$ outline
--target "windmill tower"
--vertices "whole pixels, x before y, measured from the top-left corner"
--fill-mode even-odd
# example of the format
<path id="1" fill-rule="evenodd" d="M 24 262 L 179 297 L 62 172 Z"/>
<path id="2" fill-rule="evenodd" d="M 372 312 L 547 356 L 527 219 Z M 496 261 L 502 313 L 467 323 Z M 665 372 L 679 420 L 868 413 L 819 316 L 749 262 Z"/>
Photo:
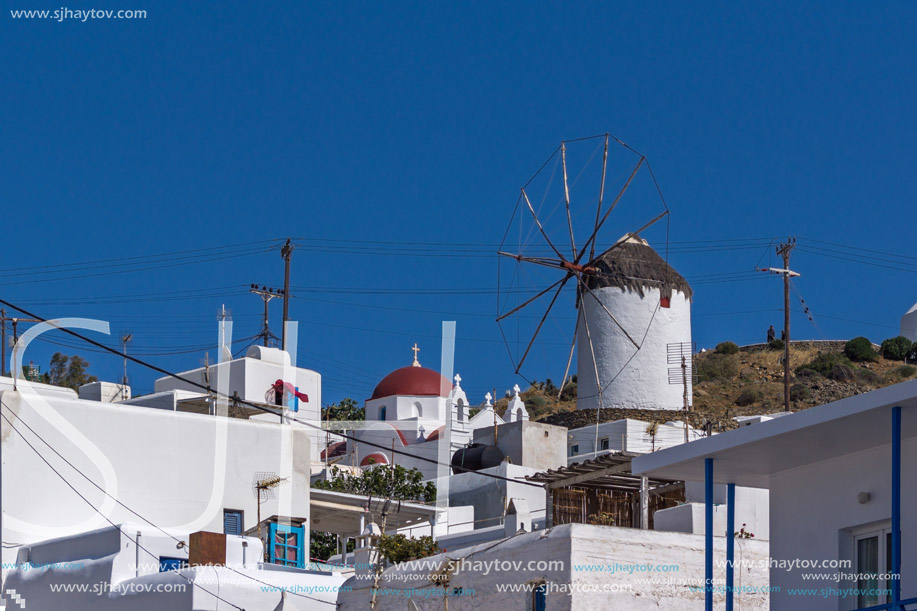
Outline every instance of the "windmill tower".
<path id="1" fill-rule="evenodd" d="M 643 238 L 624 236 L 623 241 L 600 257 L 594 265 L 601 273 L 585 278 L 591 291 L 580 297 L 577 330 L 578 409 L 596 409 L 600 403 L 603 408 L 683 409 L 684 388 L 669 383 L 668 344 L 691 342 L 690 320 L 692 288 Z M 629 329 L 645 330 L 645 337 L 633 337 Z M 611 321 L 606 311 L 613 313 L 620 326 Z M 690 404 L 691 392 L 689 380 L 688 396 Z"/>
<path id="2" fill-rule="evenodd" d="M 498 322 L 518 375 L 526 377 L 523 368 L 527 363 L 531 375 L 558 361 L 558 344 L 571 346 L 557 397 L 562 398 L 575 351 L 577 355 L 577 409 L 609 408 L 684 409 L 685 387 L 669 384 L 669 345 L 690 345 L 690 286 L 645 239 L 651 234 L 668 251 L 668 207 L 646 158 L 610 134 L 563 142 L 524 186 L 498 254 Z M 576 320 L 572 338 L 563 343 L 555 331 L 567 323 L 549 317 L 559 302 L 561 311 L 575 306 Z M 535 339 L 544 331 L 555 334 L 538 346 Z M 589 229 L 581 234 L 576 229 L 585 225 Z M 621 205 L 626 198 L 634 205 Z"/>

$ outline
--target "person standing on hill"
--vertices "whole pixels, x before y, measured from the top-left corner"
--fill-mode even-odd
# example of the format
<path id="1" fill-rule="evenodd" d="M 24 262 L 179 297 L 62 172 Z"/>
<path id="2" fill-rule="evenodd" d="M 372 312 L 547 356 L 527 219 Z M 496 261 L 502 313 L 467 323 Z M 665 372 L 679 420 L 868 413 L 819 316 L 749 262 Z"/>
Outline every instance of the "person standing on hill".
<path id="1" fill-rule="evenodd" d="M 767 331 L 767 343 L 769 343 L 775 340 L 775 330 L 772 324 Z"/>

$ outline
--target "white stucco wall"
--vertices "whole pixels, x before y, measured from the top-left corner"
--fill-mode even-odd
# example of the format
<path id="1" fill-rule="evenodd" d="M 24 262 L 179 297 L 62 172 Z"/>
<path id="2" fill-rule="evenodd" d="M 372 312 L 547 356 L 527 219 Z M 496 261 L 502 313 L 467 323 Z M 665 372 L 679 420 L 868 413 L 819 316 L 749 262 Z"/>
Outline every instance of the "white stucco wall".
<path id="1" fill-rule="evenodd" d="M 624 451 L 642 453 L 652 452 L 685 443 L 684 424 L 659 424 L 655 437 L 646 432 L 649 426 L 648 422 L 632 419 L 623 419 L 599 424 L 597 437 L 595 426 L 588 426 L 569 430 L 568 435 L 568 464 L 581 462 L 612 451 Z M 693 441 L 703 436 L 700 432 L 688 427 L 689 439 Z M 602 450 L 602 439 L 608 439 L 608 450 Z M 577 452 L 572 452 L 573 446 L 577 446 Z"/>
<path id="2" fill-rule="evenodd" d="M 257 505 L 251 486 L 256 472 L 273 472 L 290 480 L 276 489 L 276 499 L 263 502 L 261 509 L 263 519 L 275 514 L 299 517 L 309 517 L 310 447 L 307 430 L 294 426 L 37 395 L 31 392 L 0 392 L 4 415 L 11 420 L 16 432 L 6 420 L 2 420 L 2 469 L 3 541 L 22 544 L 71 535 L 106 526 L 108 522 L 82 500 L 36 456 L 19 432 L 82 494 L 114 522 L 137 521 L 137 517 L 115 503 L 66 464 L 25 427 L 30 427 L 58 452 L 111 495 L 158 526 L 182 536 L 200 530 L 223 532 L 223 509 L 243 510 L 245 529 L 256 525 Z M 3 549 L 3 562 L 12 562 L 16 551 L 13 547 Z"/>
<path id="3" fill-rule="evenodd" d="M 532 611 L 532 591 L 499 591 L 500 587 L 548 582 L 547 608 L 552 611 L 595 611 L 620 610 L 635 611 L 666 609 L 695 611 L 703 608 L 704 593 L 691 588 L 702 588 L 704 579 L 704 538 L 700 536 L 578 524 L 566 524 L 549 530 L 521 534 L 499 543 L 492 542 L 462 549 L 452 549 L 446 554 L 389 568 L 383 575 L 379 587 L 390 589 L 377 597 L 377 610 L 403 611 L 407 607 L 406 598 L 411 598 L 419 611 L 444 609 L 442 586 L 430 582 L 430 575 L 450 559 L 457 563 L 446 584 L 448 591 L 460 588 L 467 594 L 449 596 L 449 611 L 496 609 Z M 736 541 L 736 559 L 750 566 L 758 564 L 761 568 L 745 568 L 736 571 L 735 585 L 740 588 L 758 589 L 767 587 L 767 544 L 755 541 Z M 342 593 L 339 599 L 343 611 L 365 610 L 372 594 L 372 580 L 354 578 L 345 583 L 354 590 Z M 763 611 L 768 608 L 768 593 L 757 592 L 737 594 L 735 609 L 739 611 Z M 715 558 L 721 562 L 725 557 L 725 539 L 718 536 L 715 540 Z M 715 596 L 716 608 L 722 608 L 724 595 L 718 592 Z M 715 585 L 723 582 L 722 570 L 715 575 Z M 410 596 L 392 591 L 416 589 Z"/>
<path id="4" fill-rule="evenodd" d="M 917 303 L 915 303 L 901 319 L 900 324 L 900 330 L 899 335 L 906 337 L 912 341 L 917 341 Z"/>
<path id="5" fill-rule="evenodd" d="M 852 559 L 853 551 L 852 528 L 891 522 L 891 447 L 888 445 L 783 472 L 771 478 L 770 496 L 771 532 L 771 554 L 776 561 Z M 913 571 L 917 563 L 917 514 L 910 510 L 917 502 L 917 487 L 911 485 L 917 464 L 917 439 L 908 439 L 902 443 L 902 598 L 917 597 L 917 574 Z M 843 611 L 854 609 L 855 598 L 839 600 L 837 596 L 822 598 L 815 596 L 790 596 L 788 588 L 854 588 L 853 584 L 835 582 L 831 580 L 803 580 L 804 569 L 789 570 L 775 568 L 771 570 L 772 585 L 781 587 L 782 592 L 773 594 L 773 608 L 782 611 Z M 869 492 L 871 499 L 863 505 L 858 502 L 857 495 L 861 492 Z M 831 569 L 810 572 L 837 572 Z M 843 572 L 857 572 L 851 568 Z"/>
<path id="6" fill-rule="evenodd" d="M 178 551 L 174 539 L 150 530 L 147 524 L 120 524 L 75 536 L 42 542 L 20 549 L 18 564 L 25 568 L 11 571 L 4 584 L 6 591 L 15 591 L 25 606 L 20 607 L 7 601 L 7 608 L 42 609 L 65 609 L 69 611 L 159 611 L 166 609 L 189 611 L 207 611 L 230 608 L 227 603 L 252 611 L 275 611 L 282 600 L 281 587 L 308 594 L 309 598 L 298 597 L 296 608 L 307 608 L 311 605 L 332 608 L 338 594 L 335 590 L 346 579 L 339 573 L 298 570 L 259 564 L 264 550 L 259 539 L 244 537 L 227 537 L 226 566 L 191 567 L 176 571 L 159 572 L 159 557 L 188 559 L 187 547 Z M 85 592 L 52 590 L 61 586 L 86 587 Z M 138 544 L 136 532 L 142 533 Z"/>
<path id="7" fill-rule="evenodd" d="M 581 300 L 577 342 L 578 409 L 595 409 L 599 403 L 592 352 L 582 316 L 586 315 L 596 359 L 601 387 L 607 387 L 602 398 L 602 407 L 610 408 L 683 409 L 683 385 L 668 383 L 668 368 L 681 366 L 667 363 L 667 343 L 691 342 L 690 301 L 682 292 L 673 291 L 669 308 L 656 307 L 660 304 L 660 291 L 656 289 L 645 289 L 642 299 L 638 293 L 610 287 L 592 291 L 641 347 L 638 351 L 595 299 L 588 294 Z M 691 405 L 691 383 L 689 375 L 688 398 Z"/>

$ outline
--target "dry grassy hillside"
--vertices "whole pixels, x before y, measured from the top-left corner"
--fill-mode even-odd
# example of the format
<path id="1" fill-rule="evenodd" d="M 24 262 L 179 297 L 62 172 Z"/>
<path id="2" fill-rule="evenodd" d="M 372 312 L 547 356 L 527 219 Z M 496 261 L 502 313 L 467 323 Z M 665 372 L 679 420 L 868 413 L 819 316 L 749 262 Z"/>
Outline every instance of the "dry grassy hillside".
<path id="1" fill-rule="evenodd" d="M 702 427 L 709 421 L 717 431 L 736 427 L 733 417 L 783 411 L 783 351 L 762 346 L 740 348 L 733 354 L 711 351 L 696 355 L 696 368 L 698 377 L 693 396 L 694 410 L 687 416 L 692 426 Z M 791 379 L 791 411 L 798 411 L 917 377 L 917 366 L 876 356 L 876 361 L 851 361 L 844 356 L 844 341 L 834 342 L 795 342 L 791 344 L 790 360 L 793 371 Z M 596 424 L 595 411 L 583 412 L 575 411 L 575 383 L 565 387 L 562 400 L 558 400 L 558 390 L 548 381 L 529 388 L 522 395 L 532 419 L 573 428 Z M 680 414 L 647 410 L 617 410 L 603 410 L 600 420 L 605 421 L 628 417 L 651 421 L 664 421 L 681 418 Z M 505 398 L 497 402 L 498 412 L 502 413 L 507 403 Z"/>

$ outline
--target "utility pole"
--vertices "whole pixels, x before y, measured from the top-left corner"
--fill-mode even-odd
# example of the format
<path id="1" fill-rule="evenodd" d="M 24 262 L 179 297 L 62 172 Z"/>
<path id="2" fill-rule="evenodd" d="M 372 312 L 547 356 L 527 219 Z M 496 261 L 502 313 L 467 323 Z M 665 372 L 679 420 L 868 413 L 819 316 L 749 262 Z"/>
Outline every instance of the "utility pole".
<path id="1" fill-rule="evenodd" d="M 18 322 L 33 322 L 37 323 L 42 321 L 35 319 L 27 319 L 11 317 L 7 318 L 5 307 L 0 310 L 0 338 L 2 357 L 0 357 L 0 365 L 2 365 L 2 371 L 0 371 L 0 375 L 5 375 L 9 373 L 11 377 L 18 378 L 18 372 L 14 376 L 13 372 L 7 369 L 6 360 L 6 349 L 7 345 L 6 326 L 7 321 L 11 321 L 13 334 L 12 339 L 12 346 L 14 349 L 18 338 Z"/>
<path id="2" fill-rule="evenodd" d="M 132 340 L 132 334 L 128 333 L 121 337 L 123 352 L 123 371 L 122 386 L 121 390 L 122 400 L 126 400 L 129 398 L 127 391 L 128 386 L 127 365 L 127 343 Z"/>
<path id="3" fill-rule="evenodd" d="M 262 325 L 262 329 L 259 334 L 263 339 L 263 346 L 268 347 L 270 338 L 277 339 L 275 335 L 269 330 L 269 302 L 273 299 L 283 297 L 283 291 L 277 290 L 263 286 L 260 288 L 255 284 L 250 284 L 250 292 L 259 295 L 262 299 L 264 303 L 264 309 Z"/>
<path id="4" fill-rule="evenodd" d="M 790 278 L 799 276 L 799 273 L 790 270 L 789 265 L 791 252 L 795 247 L 796 241 L 795 237 L 789 237 L 787 241 L 776 247 L 776 254 L 783 258 L 783 269 L 767 268 L 759 271 L 782 275 L 784 282 L 784 330 L 783 334 L 784 346 L 784 403 L 785 411 L 790 412 L 790 357 L 789 353 L 790 343 L 790 307 L 789 286 Z"/>
<path id="5" fill-rule="evenodd" d="M 0 347 L 0 375 L 5 376 L 7 372 L 6 363 L 6 312 L 5 308 L 0 308 L 0 328 L 0 336 L 2 336 L 2 347 Z"/>
<path id="6" fill-rule="evenodd" d="M 282 333 L 282 349 L 287 350 L 287 334 L 286 323 L 288 320 L 290 289 L 290 266 L 293 246 L 289 237 L 280 251 L 285 263 L 283 296 Z"/>

